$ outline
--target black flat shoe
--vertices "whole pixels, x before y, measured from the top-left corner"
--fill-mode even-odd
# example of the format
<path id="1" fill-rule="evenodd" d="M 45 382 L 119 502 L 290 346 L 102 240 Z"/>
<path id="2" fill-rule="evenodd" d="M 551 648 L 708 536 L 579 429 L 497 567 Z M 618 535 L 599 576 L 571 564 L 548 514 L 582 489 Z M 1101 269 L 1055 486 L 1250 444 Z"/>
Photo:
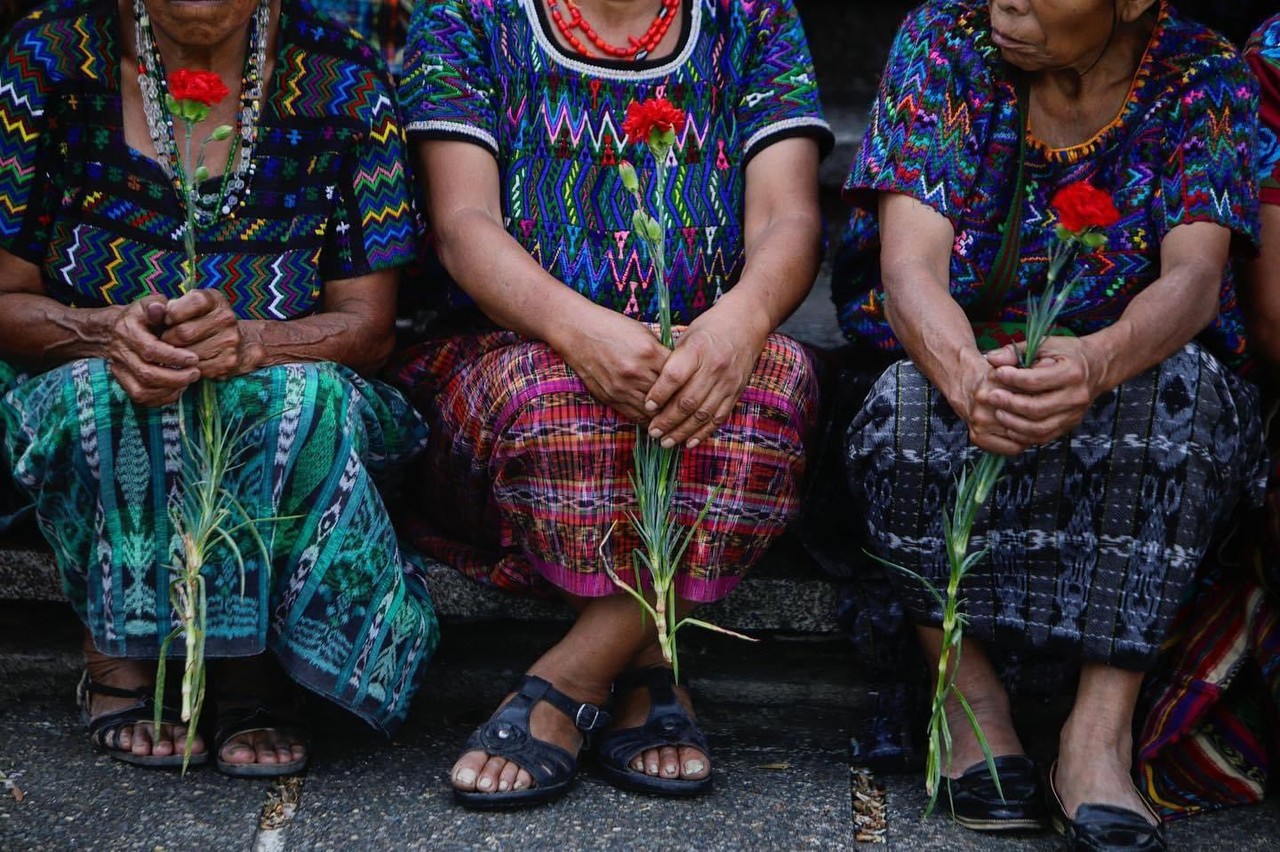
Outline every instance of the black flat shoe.
<path id="1" fill-rule="evenodd" d="M 952 815 L 957 823 L 971 830 L 987 832 L 1018 832 L 1035 831 L 1045 827 L 1046 817 L 1045 799 L 1039 772 L 1033 761 L 1025 755 L 997 756 L 994 761 L 1004 794 L 1003 800 L 990 775 L 985 760 L 969 767 L 960 777 L 949 782 Z"/>
<path id="2" fill-rule="evenodd" d="M 1132 852 L 1163 852 L 1168 846 L 1159 817 L 1140 790 L 1135 789 L 1147 810 L 1146 814 L 1109 804 L 1083 804 L 1078 807 L 1074 818 L 1068 818 L 1056 788 L 1055 778 L 1057 762 L 1050 769 L 1049 782 L 1049 808 L 1053 828 L 1065 837 L 1068 850 L 1083 852 L 1118 852 L 1123 849 Z M 1157 821 L 1154 826 L 1148 821 L 1148 814 Z"/>

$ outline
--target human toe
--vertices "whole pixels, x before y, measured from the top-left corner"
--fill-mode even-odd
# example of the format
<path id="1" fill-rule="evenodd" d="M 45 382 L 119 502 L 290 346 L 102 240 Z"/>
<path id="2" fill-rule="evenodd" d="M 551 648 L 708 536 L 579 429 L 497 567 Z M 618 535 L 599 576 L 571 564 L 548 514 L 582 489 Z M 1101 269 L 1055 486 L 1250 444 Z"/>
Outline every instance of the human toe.
<path id="1" fill-rule="evenodd" d="M 506 792 L 512 789 L 517 775 L 520 771 L 518 766 L 509 760 L 502 770 L 498 778 L 497 788 L 499 792 Z"/>
<path id="2" fill-rule="evenodd" d="M 709 774 L 709 761 L 706 755 L 696 749 L 681 746 L 679 750 L 679 763 L 681 770 L 681 776 L 686 779 L 697 780 L 704 778 Z"/>
<path id="3" fill-rule="evenodd" d="M 484 752 L 474 751 L 465 754 L 456 762 L 451 773 L 451 779 L 454 787 L 467 792 L 475 791 L 479 776 L 487 761 L 487 756 Z"/>
<path id="4" fill-rule="evenodd" d="M 680 767 L 677 749 L 673 746 L 663 746 L 659 751 L 659 761 L 661 768 L 661 773 L 663 777 L 674 778 L 680 773 Z"/>
<path id="5" fill-rule="evenodd" d="M 486 762 L 479 775 L 476 785 L 477 790 L 484 792 L 493 792 L 497 790 L 498 780 L 502 770 L 507 762 L 504 758 L 491 756 Z"/>

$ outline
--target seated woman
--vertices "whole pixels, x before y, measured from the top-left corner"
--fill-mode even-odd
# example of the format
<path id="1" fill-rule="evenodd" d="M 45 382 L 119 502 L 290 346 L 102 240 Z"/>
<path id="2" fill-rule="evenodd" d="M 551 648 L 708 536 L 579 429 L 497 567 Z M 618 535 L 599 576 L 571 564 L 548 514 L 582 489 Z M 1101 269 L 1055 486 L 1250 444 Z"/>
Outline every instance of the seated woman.
<path id="1" fill-rule="evenodd" d="M 1040 0 L 951 0 L 924 5 L 908 17 L 895 42 L 861 152 L 846 187 L 856 205 L 833 287 L 844 332 L 855 343 L 903 355 L 876 383 L 849 431 L 849 480 L 876 554 L 945 587 L 948 571 L 941 530 L 943 513 L 953 504 L 957 474 L 979 448 L 1008 456 L 1005 475 L 980 514 L 971 547 L 988 551 L 961 590 L 970 620 L 957 679 L 997 756 L 1007 802 L 1002 803 L 986 775 L 981 750 L 959 706 L 949 707 L 956 816 L 965 825 L 996 830 L 1032 827 L 1044 818 L 1037 774 L 1011 724 L 1009 702 L 984 647 L 1039 650 L 1082 662 L 1079 685 L 1050 778 L 1055 824 L 1068 832 L 1073 848 L 1161 847 L 1157 820 L 1131 782 L 1132 723 L 1138 692 L 1216 530 L 1242 495 L 1257 495 L 1263 469 L 1257 391 L 1233 372 L 1244 366 L 1244 325 L 1226 262 L 1232 241 L 1256 238 L 1256 195 L 1250 179 L 1256 86 L 1231 46 L 1156 0 L 1091 0 L 1067 5 Z M 1027 296 L 1045 286 L 1048 248 L 1058 222 L 1048 200 L 1065 184 L 1084 181 L 1109 193 L 1121 215 L 1102 251 L 1079 255 L 1066 275 L 1080 275 L 1059 323 L 1075 335 L 1052 337 L 1031 368 L 1015 367 L 1015 344 L 983 350 L 972 323 L 1024 321 Z M 940 612 L 936 602 L 914 579 L 897 578 L 927 655 L 938 660 Z"/>
<path id="2" fill-rule="evenodd" d="M 1272 453 L 1272 471 L 1265 511 L 1240 517 L 1240 528 L 1224 547 L 1215 549 L 1199 579 L 1196 594 L 1182 609 L 1173 629 L 1176 639 L 1149 687 L 1153 700 L 1140 741 L 1139 769 L 1152 797 L 1167 815 L 1178 816 L 1263 800 L 1276 776 L 1277 733 L 1274 718 L 1280 707 L 1280 520 L 1280 470 L 1275 469 L 1278 434 L 1273 429 L 1267 437 Z M 1261 86 L 1256 172 L 1260 176 L 1261 248 L 1258 256 L 1240 267 L 1245 271 L 1243 290 L 1251 351 L 1262 363 L 1267 396 L 1274 405 L 1280 359 L 1280 15 L 1275 15 L 1256 30 L 1244 54 Z"/>
<path id="3" fill-rule="evenodd" d="M 15 26 L 0 60 L 0 358 L 0 433 L 5 461 L 56 556 L 64 590 L 87 629 L 82 701 L 93 743 L 115 758 L 152 767 L 181 764 L 185 727 L 168 707 L 160 731 L 153 730 L 151 696 L 160 641 L 175 625 L 169 587 L 179 550 L 169 503 L 182 475 L 181 416 L 191 429 L 192 405 L 175 405 L 198 382 L 213 382 L 222 416 L 247 431 L 245 452 L 225 483 L 258 526 L 269 561 L 244 528 L 233 530 L 244 566 L 224 547 L 203 568 L 208 590 L 207 657 L 218 659 L 209 680 L 218 767 L 229 774 L 280 774 L 307 762 L 306 733 L 289 715 L 290 691 L 278 671 L 388 732 L 403 718 L 419 675 L 437 642 L 437 627 L 421 573 L 400 550 L 372 477 L 401 464 L 425 444 L 425 426 L 397 391 L 359 375 L 377 367 L 391 350 L 398 266 L 412 256 L 414 238 L 398 123 L 380 61 L 368 47 L 315 18 L 304 5 L 273 0 L 235 0 L 213 5 L 140 0 L 61 0 Z M 183 294 L 185 210 L 175 177 L 190 163 L 163 100 L 165 68 L 216 71 L 232 91 L 195 130 L 198 141 L 222 123 L 236 127 L 230 138 L 209 143 L 207 161 L 215 164 L 195 213 L 196 289 Z M 196 763 L 209 759 L 204 740 L 196 741 Z"/>
<path id="4" fill-rule="evenodd" d="M 534 0 L 446 0 L 419 5 L 411 25 L 402 97 L 426 192 L 426 211 L 443 265 L 486 318 L 473 333 L 453 334 L 424 342 L 395 373 L 433 429 L 423 470 L 417 545 L 480 582 L 515 592 L 557 592 L 579 612 L 572 630 L 530 668 L 517 693 L 467 744 L 451 775 L 460 802 L 475 807 L 503 807 L 551 799 L 569 789 L 584 735 L 604 726 L 595 708 L 612 698 L 613 723 L 599 743 L 599 757 L 615 784 L 677 796 L 707 790 L 712 776 L 707 744 L 659 652 L 652 624 L 606 575 L 606 561 L 634 585 L 630 554 L 638 544 L 626 518 L 635 504 L 629 479 L 637 423 L 669 446 L 684 445 L 675 504 L 682 525 L 691 525 L 715 488 L 716 498 L 685 557 L 675 587 L 684 607 L 722 598 L 732 590 L 793 515 L 816 398 L 811 363 L 800 345 L 772 332 L 809 291 L 820 257 L 816 170 L 820 148 L 833 141 L 821 114 L 804 34 L 790 0 L 710 4 L 679 0 L 624 2 Z M 673 353 L 652 332 L 657 313 L 652 264 L 630 227 L 633 212 L 616 163 L 629 158 L 646 181 L 653 163 L 643 145 L 628 149 L 622 128 L 630 102 L 662 94 L 689 115 L 668 162 L 672 176 L 664 197 L 674 221 L 666 242 L 675 323 L 685 324 Z"/>

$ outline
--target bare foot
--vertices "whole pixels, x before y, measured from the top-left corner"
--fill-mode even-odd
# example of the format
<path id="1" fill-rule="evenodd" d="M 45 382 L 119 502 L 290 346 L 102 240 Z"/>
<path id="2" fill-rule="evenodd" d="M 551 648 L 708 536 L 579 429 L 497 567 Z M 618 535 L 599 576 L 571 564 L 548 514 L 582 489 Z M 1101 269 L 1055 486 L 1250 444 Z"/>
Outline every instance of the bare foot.
<path id="1" fill-rule="evenodd" d="M 711 764 L 709 756 L 696 748 L 685 746 L 667 746 L 643 751 L 633 759 L 630 765 L 633 770 L 654 777 L 666 779 L 700 780 L 711 774 Z M 641 686 L 618 695 L 614 711 L 613 728 L 624 729 L 642 726 L 646 721 L 650 707 L 649 691 Z M 673 690 L 677 700 L 688 712 L 691 718 L 695 718 L 688 692 L 682 686 L 674 685 Z"/>
<path id="2" fill-rule="evenodd" d="M 222 727 L 240 716 L 247 716 L 259 708 L 283 708 L 272 711 L 288 718 L 295 705 L 292 686 L 274 661 L 265 654 L 250 658 L 218 660 L 214 664 L 213 673 L 218 692 L 217 700 L 218 726 Z M 218 755 L 222 762 L 239 766 L 255 764 L 273 766 L 305 760 L 308 754 L 306 732 L 296 723 L 291 721 L 277 726 L 248 730 L 229 737 L 222 743 Z"/>
<path id="3" fill-rule="evenodd" d="M 1152 826 L 1158 822 L 1134 786 L 1131 769 L 1132 736 L 1125 731 L 1116 739 L 1104 736 L 1084 725 L 1075 725 L 1069 720 L 1060 737 L 1060 751 L 1053 782 L 1068 818 L 1073 819 L 1078 808 L 1085 804 L 1104 804 L 1117 806 L 1143 815 Z"/>
<path id="4" fill-rule="evenodd" d="M 187 729 L 185 725 L 161 725 L 158 736 L 152 722 L 139 722 L 121 726 L 106 735 L 103 745 L 110 750 L 130 753 L 138 757 L 167 757 L 182 753 L 186 743 Z M 155 688 L 156 661 L 108 657 L 95 650 L 87 635 L 84 647 L 85 667 L 90 679 L 97 684 L 125 690 L 143 689 L 149 692 Z M 137 705 L 138 699 L 91 693 L 87 697 L 87 710 L 92 720 Z M 197 734 L 192 745 L 192 755 L 205 753 L 204 740 Z"/>
<path id="5" fill-rule="evenodd" d="M 965 695 L 994 756 L 1024 755 L 1025 751 L 1014 729 L 1007 696 L 1002 692 L 995 696 Z M 953 779 L 958 778 L 968 769 L 984 761 L 985 756 L 968 718 L 954 696 L 949 696 L 946 706 L 947 723 L 952 737 L 952 745 L 943 774 Z"/>
<path id="6" fill-rule="evenodd" d="M 464 792 L 497 793 L 523 790 L 534 786 L 533 780 L 527 771 L 516 763 L 480 750 L 465 752 L 453 766 L 450 775 L 453 787 Z M 559 746 L 574 755 L 580 750 L 583 739 L 573 720 L 548 702 L 540 701 L 531 710 L 529 724 L 532 738 Z M 528 672 L 548 681 L 556 688 L 576 701 L 602 705 L 608 699 L 609 685 L 576 681 L 567 673 L 540 668 L 542 660 Z M 514 693 L 505 697 L 499 709 L 510 701 Z"/>

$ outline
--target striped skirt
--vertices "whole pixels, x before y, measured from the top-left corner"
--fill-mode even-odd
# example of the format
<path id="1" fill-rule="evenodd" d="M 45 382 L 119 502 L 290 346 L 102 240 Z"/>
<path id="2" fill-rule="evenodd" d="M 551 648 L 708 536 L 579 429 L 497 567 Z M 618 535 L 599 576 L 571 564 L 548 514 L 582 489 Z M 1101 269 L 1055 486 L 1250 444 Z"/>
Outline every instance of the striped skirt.
<path id="1" fill-rule="evenodd" d="M 1257 498 L 1266 479 L 1257 390 L 1231 373 L 1194 342 L 1158 366 L 1097 399 L 1081 424 L 1070 435 L 1012 458 L 975 526 L 971 547 L 988 551 L 963 587 L 972 636 L 1007 647 L 1024 647 L 1141 671 L 1150 668 L 1215 533 L 1242 495 Z M 890 368 L 877 382 L 849 430 L 848 477 L 876 555 L 917 572 L 944 589 L 948 572 L 942 533 L 942 516 L 954 503 L 955 477 L 976 454 L 965 427 L 935 388 L 907 361 Z M 935 625 L 942 621 L 937 603 L 916 581 L 894 575 L 901 594 L 916 622 Z"/>
<path id="2" fill-rule="evenodd" d="M 418 548 L 479 582 L 515 591 L 548 594 L 557 588 L 580 597 L 599 597 L 617 592 L 604 567 L 607 561 L 627 583 L 635 583 L 630 554 L 639 544 L 627 518 L 636 505 L 630 479 L 636 427 L 593 398 L 579 378 L 549 346 L 502 330 L 429 341 L 415 348 L 392 376 L 429 420 L 430 435 L 427 453 L 417 469 L 416 513 L 407 523 Z M 810 359 L 799 343 L 772 334 L 743 395 L 728 421 L 694 450 L 683 450 L 674 505 L 681 524 L 692 525 L 711 495 L 720 489 L 684 558 L 675 589 L 682 598 L 705 603 L 725 596 L 788 523 L 794 512 L 805 460 L 804 440 L 817 410 L 817 388 Z"/>
<path id="3" fill-rule="evenodd" d="M 421 568 L 401 551 L 373 478 L 403 464 L 425 444 L 425 426 L 398 392 L 331 363 L 278 366 L 214 385 L 221 413 L 245 429 L 245 453 L 224 481 L 252 519 L 277 519 L 259 524 L 268 559 L 245 530 L 235 537 L 244 558 L 243 572 L 228 549 L 215 549 L 203 570 L 208 594 L 206 653 L 212 658 L 254 655 L 270 648 L 293 679 L 388 732 L 403 719 L 420 676 L 436 645 L 439 633 Z M 5 463 L 53 550 L 66 594 L 103 654 L 154 659 L 162 637 L 176 625 L 168 587 L 181 550 L 169 512 L 183 452 L 179 417 L 192 429 L 192 404 L 149 408 L 133 405 L 101 359 L 76 361 L 40 375 L 24 375 L 0 361 L 0 431 Z"/>

